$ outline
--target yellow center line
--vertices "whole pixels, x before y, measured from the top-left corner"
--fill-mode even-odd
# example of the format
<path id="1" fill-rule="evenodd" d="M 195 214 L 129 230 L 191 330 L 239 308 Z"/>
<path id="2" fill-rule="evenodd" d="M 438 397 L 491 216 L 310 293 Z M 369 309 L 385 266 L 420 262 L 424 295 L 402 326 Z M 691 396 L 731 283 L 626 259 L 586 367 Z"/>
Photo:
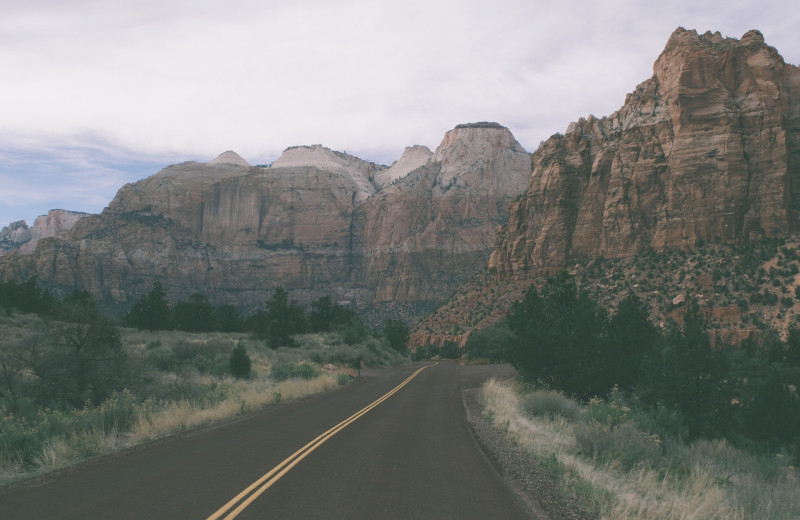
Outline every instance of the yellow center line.
<path id="1" fill-rule="evenodd" d="M 216 512 L 207 518 L 207 520 L 216 520 L 231 511 L 223 520 L 231 520 L 237 516 L 257 498 L 302 460 L 321 445 L 337 433 L 382 403 L 405 386 L 423 370 L 437 364 L 421 367 L 399 385 L 383 396 L 361 410 L 315 438 L 272 469 L 232 499 Z M 236 504 L 240 504 L 236 508 L 230 511 Z"/>

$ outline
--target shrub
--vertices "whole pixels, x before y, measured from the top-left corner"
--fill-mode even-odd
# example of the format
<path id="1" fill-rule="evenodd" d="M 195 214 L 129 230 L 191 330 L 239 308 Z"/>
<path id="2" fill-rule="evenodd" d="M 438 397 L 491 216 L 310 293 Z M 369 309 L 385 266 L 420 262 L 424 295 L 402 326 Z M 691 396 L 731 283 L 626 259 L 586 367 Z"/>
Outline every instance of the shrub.
<path id="1" fill-rule="evenodd" d="M 573 422 L 581 420 L 584 415 L 583 408 L 575 401 L 568 398 L 559 392 L 544 390 L 540 390 L 532 393 L 525 397 L 522 406 L 525 412 L 534 417 L 540 416 L 551 418 L 561 417 Z"/>
<path id="2" fill-rule="evenodd" d="M 457 343 L 453 341 L 446 341 L 442 346 L 439 352 L 441 357 L 447 359 L 457 359 L 461 357 L 461 350 Z"/>
<path id="3" fill-rule="evenodd" d="M 578 425 L 575 430 L 575 436 L 580 452 L 586 456 L 608 462 L 615 462 L 628 469 L 641 464 L 647 464 L 655 466 L 662 458 L 660 438 L 649 435 L 639 430 L 633 423 L 625 423 L 615 427 L 610 427 L 594 422 L 590 424 Z"/>
<path id="4" fill-rule="evenodd" d="M 274 381 L 284 381 L 288 379 L 312 379 L 318 376 L 321 372 L 315 367 L 308 363 L 302 362 L 290 363 L 278 363 L 272 366 L 270 376 Z"/>
<path id="5" fill-rule="evenodd" d="M 246 349 L 243 344 L 239 342 L 231 355 L 229 362 L 231 374 L 238 379 L 245 379 L 249 377 L 251 372 L 251 360 L 246 351 Z"/>

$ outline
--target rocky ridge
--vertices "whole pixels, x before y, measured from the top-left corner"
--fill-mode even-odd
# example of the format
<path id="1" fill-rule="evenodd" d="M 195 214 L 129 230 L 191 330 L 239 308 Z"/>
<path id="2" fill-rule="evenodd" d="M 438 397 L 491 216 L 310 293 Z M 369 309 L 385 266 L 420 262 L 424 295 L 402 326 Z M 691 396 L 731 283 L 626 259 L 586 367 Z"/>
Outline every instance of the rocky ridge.
<path id="1" fill-rule="evenodd" d="M 87 213 L 56 209 L 49 211 L 47 215 L 37 217 L 32 228 L 28 227 L 25 221 L 15 222 L 7 226 L 0 231 L 0 255 L 6 254 L 10 252 L 16 252 L 23 255 L 31 254 L 41 239 L 55 237 L 63 237 L 82 218 L 88 215 Z"/>
<path id="2" fill-rule="evenodd" d="M 478 285 L 505 285 L 510 293 L 531 283 L 541 283 L 548 273 L 596 258 L 627 258 L 644 251 L 692 250 L 704 243 L 745 244 L 775 237 L 786 237 L 797 231 L 800 213 L 800 68 L 785 63 L 777 51 L 766 44 L 760 31 L 749 31 L 740 40 L 678 28 L 653 66 L 654 75 L 629 94 L 620 110 L 605 118 L 589 117 L 570 124 L 565 134 L 554 134 L 531 155 L 532 172 L 525 196 L 511 204 L 508 222 L 499 230 L 487 273 L 464 290 L 474 295 L 445 305 L 451 315 L 465 317 L 449 324 L 439 315 L 429 317 L 415 330 L 414 342 L 441 342 L 449 338 L 463 343 L 469 331 L 488 322 L 475 317 L 475 306 L 484 296 L 501 307 L 493 319 L 503 314 L 511 298 L 488 297 Z"/>
<path id="3" fill-rule="evenodd" d="M 529 172 L 529 157 L 505 127 L 459 128 L 448 132 L 435 157 L 426 147 L 410 147 L 392 167 L 381 166 L 319 145 L 292 147 L 268 167 L 251 167 L 234 152 L 226 152 L 208 163 L 186 162 L 168 167 L 142 181 L 123 186 L 103 213 L 82 218 L 63 238 L 42 239 L 31 255 L 8 255 L 0 261 L 1 279 L 24 279 L 33 275 L 52 288 L 83 288 L 97 298 L 129 304 L 160 280 L 170 300 L 186 299 L 194 292 L 206 293 L 215 304 L 232 303 L 247 311 L 263 305 L 278 284 L 290 290 L 293 297 L 306 304 L 322 295 L 372 311 L 384 304 L 402 307 L 395 316 L 413 316 L 444 299 L 489 259 L 496 227 L 504 221 L 510 201 L 523 191 Z M 441 172 L 457 172 L 442 183 Z"/>

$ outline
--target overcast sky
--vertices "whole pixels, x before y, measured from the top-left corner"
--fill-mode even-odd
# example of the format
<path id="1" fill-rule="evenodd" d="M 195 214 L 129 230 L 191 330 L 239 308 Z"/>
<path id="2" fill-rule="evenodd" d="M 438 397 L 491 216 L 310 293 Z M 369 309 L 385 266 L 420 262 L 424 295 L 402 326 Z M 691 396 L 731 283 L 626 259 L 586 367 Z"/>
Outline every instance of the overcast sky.
<path id="1" fill-rule="evenodd" d="M 319 143 L 385 165 L 399 158 L 405 146 L 423 144 L 434 150 L 445 132 L 461 122 L 496 121 L 508 127 L 527 150 L 533 152 L 540 142 L 580 117 L 609 115 L 621 106 L 627 93 L 652 75 L 652 65 L 677 26 L 737 37 L 756 27 L 790 64 L 800 63 L 800 18 L 795 1 L 681 0 L 655 4 L 641 0 L 461 0 L 457 1 L 299 0 L 0 0 L 0 226 L 24 218 L 31 226 L 35 217 L 55 208 L 100 212 L 123 184 L 146 177 L 167 165 L 187 160 L 206 161 L 232 148 L 252 164 L 270 163 L 288 146 Z"/>

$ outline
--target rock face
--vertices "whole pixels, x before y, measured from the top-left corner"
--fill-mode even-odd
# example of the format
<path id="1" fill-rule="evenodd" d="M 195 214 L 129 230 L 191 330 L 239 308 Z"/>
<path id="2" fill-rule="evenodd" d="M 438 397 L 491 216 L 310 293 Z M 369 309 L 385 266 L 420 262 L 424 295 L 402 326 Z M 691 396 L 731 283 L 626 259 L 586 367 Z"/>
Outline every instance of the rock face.
<path id="1" fill-rule="evenodd" d="M 82 218 L 89 214 L 84 213 L 55 209 L 48 212 L 48 214 L 37 217 L 32 228 L 28 228 L 27 224 L 23 221 L 12 223 L 0 232 L 0 255 L 13 251 L 23 255 L 31 255 L 39 241 L 44 238 L 63 237 Z"/>
<path id="2" fill-rule="evenodd" d="M 16 221 L 6 226 L 0 230 L 0 256 L 10 251 L 18 250 L 24 244 L 30 241 L 32 237 L 32 232 L 25 221 Z"/>
<path id="3" fill-rule="evenodd" d="M 225 164 L 230 164 L 240 166 L 248 167 L 251 165 L 246 161 L 237 153 L 229 150 L 221 154 L 214 159 L 209 162 L 208 165 Z"/>
<path id="4" fill-rule="evenodd" d="M 780 236 L 797 230 L 800 214 L 800 69 L 785 63 L 776 50 L 766 45 L 760 32 L 751 30 L 739 40 L 703 33 L 676 29 L 654 66 L 654 75 L 629 94 L 622 109 L 608 117 L 583 119 L 569 125 L 566 134 L 550 137 L 532 156 L 532 173 L 525 197 L 512 205 L 508 223 L 500 230 L 490 264 L 501 277 L 525 278 L 529 272 L 554 270 L 584 258 L 628 256 L 642 249 L 691 248 L 702 241 L 740 242 L 763 236 Z"/>
<path id="5" fill-rule="evenodd" d="M 511 201 L 523 191 L 528 172 L 529 154 L 520 146 L 507 129 L 496 124 L 480 123 L 469 125 L 460 125 L 447 133 L 430 161 L 407 176 L 391 184 L 355 210 L 354 225 L 362 241 L 354 250 L 361 264 L 356 266 L 358 275 L 376 288 L 375 301 L 437 301 L 457 288 L 465 272 L 474 273 L 483 266 L 494 244 L 496 227 L 504 222 Z"/>
<path id="6" fill-rule="evenodd" d="M 786 63 L 758 31 L 749 31 L 740 40 L 678 28 L 655 63 L 653 76 L 635 88 L 618 112 L 599 119 L 592 116 L 570 124 L 564 135 L 555 134 L 531 155 L 532 172 L 525 196 L 511 204 L 508 222 L 500 228 L 488 268 L 464 286 L 446 304 L 417 325 L 412 334 L 412 344 L 441 344 L 449 339 L 464 345 L 470 331 L 498 321 L 531 283 L 541 282 L 552 272 L 595 257 L 624 259 L 648 248 L 658 252 L 677 249 L 693 249 L 702 242 L 738 244 L 764 237 L 786 236 L 797 232 L 800 222 L 800 68 Z"/>
<path id="7" fill-rule="evenodd" d="M 394 181 L 404 177 L 412 171 L 422 166 L 432 158 L 433 154 L 426 146 L 416 145 L 406 148 L 401 158 L 390 167 L 377 173 L 374 178 L 374 182 L 379 189 L 384 187 Z"/>
<path id="8" fill-rule="evenodd" d="M 288 148 L 270 167 L 251 167 L 234 152 L 227 152 L 208 163 L 188 162 L 168 167 L 144 180 L 122 187 L 104 212 L 81 219 L 63 239 L 42 239 L 31 256 L 7 255 L 0 262 L 0 278 L 24 279 L 32 275 L 55 287 L 86 289 L 96 297 L 129 303 L 148 291 L 159 280 L 172 300 L 185 299 L 195 292 L 206 293 L 216 304 L 229 303 L 247 310 L 263 304 L 279 284 L 292 292 L 292 296 L 305 304 L 324 295 L 362 307 L 387 302 L 402 302 L 412 311 L 418 303 L 440 302 L 487 261 L 494 245 L 495 228 L 504 221 L 510 201 L 521 193 L 529 175 L 530 156 L 517 143 L 509 131 L 497 124 L 463 125 L 447 133 L 435 155 L 423 146 L 412 147 L 389 169 L 318 145 Z"/>

